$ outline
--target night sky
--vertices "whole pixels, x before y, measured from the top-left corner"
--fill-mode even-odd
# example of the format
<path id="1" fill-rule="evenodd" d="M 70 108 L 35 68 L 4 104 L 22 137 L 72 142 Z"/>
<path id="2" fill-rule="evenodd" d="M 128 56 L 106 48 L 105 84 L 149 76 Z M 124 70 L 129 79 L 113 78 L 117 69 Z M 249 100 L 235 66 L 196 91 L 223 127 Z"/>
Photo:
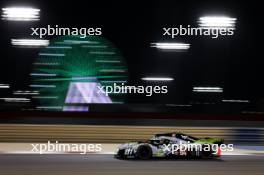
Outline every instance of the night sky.
<path id="1" fill-rule="evenodd" d="M 260 25 L 263 20 L 261 15 L 261 6 L 259 1 L 226 1 L 206 1 L 200 0 L 184 1 L 137 1 L 122 3 L 114 3 L 99 1 L 94 2 L 81 0 L 73 1 L 0 1 L 0 7 L 20 5 L 33 7 L 41 9 L 40 21 L 32 22 L 11 22 L 0 20 L 1 51 L 0 82 L 10 84 L 11 88 L 7 91 L 0 90 L 0 97 L 6 97 L 11 95 L 13 90 L 22 90 L 27 89 L 30 82 L 30 74 L 32 70 L 32 64 L 39 53 L 39 49 L 13 47 L 10 42 L 11 38 L 30 38 L 30 27 L 44 27 L 48 25 L 58 25 L 62 27 L 102 27 L 103 36 L 112 42 L 119 48 L 127 62 L 129 73 L 129 85 L 154 85 L 158 83 L 143 82 L 141 78 L 147 76 L 163 76 L 173 77 L 175 81 L 158 84 L 168 86 L 169 93 L 165 95 L 156 95 L 149 97 L 142 95 L 129 95 L 126 103 L 167 104 L 188 104 L 209 101 L 216 102 L 220 99 L 243 99 L 250 100 L 249 109 L 261 111 L 264 106 L 264 98 L 262 76 L 264 72 L 263 65 L 263 57 L 259 48 L 260 44 L 258 40 L 262 39 Z M 222 15 L 237 18 L 236 28 L 234 36 L 224 36 L 214 39 L 207 36 L 182 36 L 172 39 L 166 36 L 162 36 L 162 27 L 176 27 L 183 25 L 197 26 L 198 18 L 207 15 Z M 186 52 L 181 53 L 169 52 L 162 52 L 149 46 L 154 42 L 185 42 L 191 44 L 191 48 Z M 223 93 L 214 97 L 210 94 L 201 96 L 194 94 L 191 89 L 195 86 L 215 86 L 224 88 Z M 45 37 L 46 40 L 54 37 Z"/>

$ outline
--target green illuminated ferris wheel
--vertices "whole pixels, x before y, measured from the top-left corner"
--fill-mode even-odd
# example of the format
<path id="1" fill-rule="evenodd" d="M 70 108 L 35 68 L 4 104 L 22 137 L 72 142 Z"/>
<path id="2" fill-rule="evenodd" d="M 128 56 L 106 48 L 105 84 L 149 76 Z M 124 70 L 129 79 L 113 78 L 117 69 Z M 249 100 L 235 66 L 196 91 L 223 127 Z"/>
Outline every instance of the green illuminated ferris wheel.
<path id="1" fill-rule="evenodd" d="M 35 90 L 39 91 L 39 95 L 33 97 L 38 104 L 37 108 L 45 110 L 88 111 L 87 104 L 98 103 L 123 103 L 125 97 L 121 94 L 110 94 L 109 96 L 97 93 L 97 86 L 113 86 L 115 82 L 117 84 L 123 84 L 127 82 L 128 75 L 127 68 L 125 61 L 121 55 L 120 51 L 110 42 L 103 37 L 93 36 L 89 36 L 85 38 L 81 38 L 78 36 L 60 36 L 50 42 L 49 46 L 41 50 L 36 60 L 33 64 L 32 81 L 31 87 Z"/>

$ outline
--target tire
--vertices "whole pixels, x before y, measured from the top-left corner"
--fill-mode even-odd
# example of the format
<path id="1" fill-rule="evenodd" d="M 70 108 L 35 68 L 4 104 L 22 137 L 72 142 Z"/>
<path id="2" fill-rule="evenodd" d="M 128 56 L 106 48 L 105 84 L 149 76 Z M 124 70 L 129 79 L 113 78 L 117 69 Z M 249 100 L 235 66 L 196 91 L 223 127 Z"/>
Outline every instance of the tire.
<path id="1" fill-rule="evenodd" d="M 147 160 L 152 158 L 152 150 L 150 146 L 146 145 L 142 145 L 138 147 L 137 152 L 137 158 L 141 159 L 142 160 Z"/>
<path id="2" fill-rule="evenodd" d="M 119 150 L 115 157 L 118 159 L 125 159 L 125 153 L 124 155 L 125 151 L 123 148 L 123 150 Z"/>
<path id="3" fill-rule="evenodd" d="M 212 153 L 211 149 L 212 149 L 210 145 L 210 151 L 204 151 L 204 147 L 203 145 L 202 158 L 211 158 L 212 157 Z"/>

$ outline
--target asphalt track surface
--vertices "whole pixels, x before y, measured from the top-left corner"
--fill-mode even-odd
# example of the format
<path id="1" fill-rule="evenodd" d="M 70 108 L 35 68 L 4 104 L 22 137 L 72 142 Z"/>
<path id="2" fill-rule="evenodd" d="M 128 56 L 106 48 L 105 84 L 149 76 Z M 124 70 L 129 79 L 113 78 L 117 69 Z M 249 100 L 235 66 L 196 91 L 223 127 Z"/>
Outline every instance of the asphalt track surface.
<path id="1" fill-rule="evenodd" d="M 130 160 L 120 160 L 114 159 L 112 155 L 75 155 L 71 154 L 63 155 L 30 155 L 2 154 L 0 157 L 0 175 L 42 175 L 46 174 L 53 175 L 108 175 L 117 175 L 121 174 L 128 175 L 132 174 L 157 175 L 155 174 L 164 175 L 171 174 L 197 175 L 201 174 L 202 175 L 230 175 L 228 174 L 237 175 L 263 175 L 264 169 L 264 156 L 253 156 L 249 155 L 245 156 L 226 156 L 222 157 L 222 160 L 150 160 L 146 161 Z"/>

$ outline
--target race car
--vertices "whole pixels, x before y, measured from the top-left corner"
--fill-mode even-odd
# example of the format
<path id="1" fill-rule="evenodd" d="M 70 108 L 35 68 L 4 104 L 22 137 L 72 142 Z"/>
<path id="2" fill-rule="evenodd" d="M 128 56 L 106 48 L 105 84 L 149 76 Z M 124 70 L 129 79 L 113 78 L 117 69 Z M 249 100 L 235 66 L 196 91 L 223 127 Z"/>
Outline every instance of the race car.
<path id="1" fill-rule="evenodd" d="M 119 145 L 114 155 L 117 159 L 140 159 L 144 160 L 154 158 L 177 158 L 181 157 L 195 158 L 220 158 L 221 154 L 221 150 L 219 146 L 223 143 L 223 139 L 213 138 L 198 138 L 194 137 L 181 133 L 174 132 L 176 133 L 171 133 L 157 134 L 152 138 L 146 141 L 131 142 Z"/>

